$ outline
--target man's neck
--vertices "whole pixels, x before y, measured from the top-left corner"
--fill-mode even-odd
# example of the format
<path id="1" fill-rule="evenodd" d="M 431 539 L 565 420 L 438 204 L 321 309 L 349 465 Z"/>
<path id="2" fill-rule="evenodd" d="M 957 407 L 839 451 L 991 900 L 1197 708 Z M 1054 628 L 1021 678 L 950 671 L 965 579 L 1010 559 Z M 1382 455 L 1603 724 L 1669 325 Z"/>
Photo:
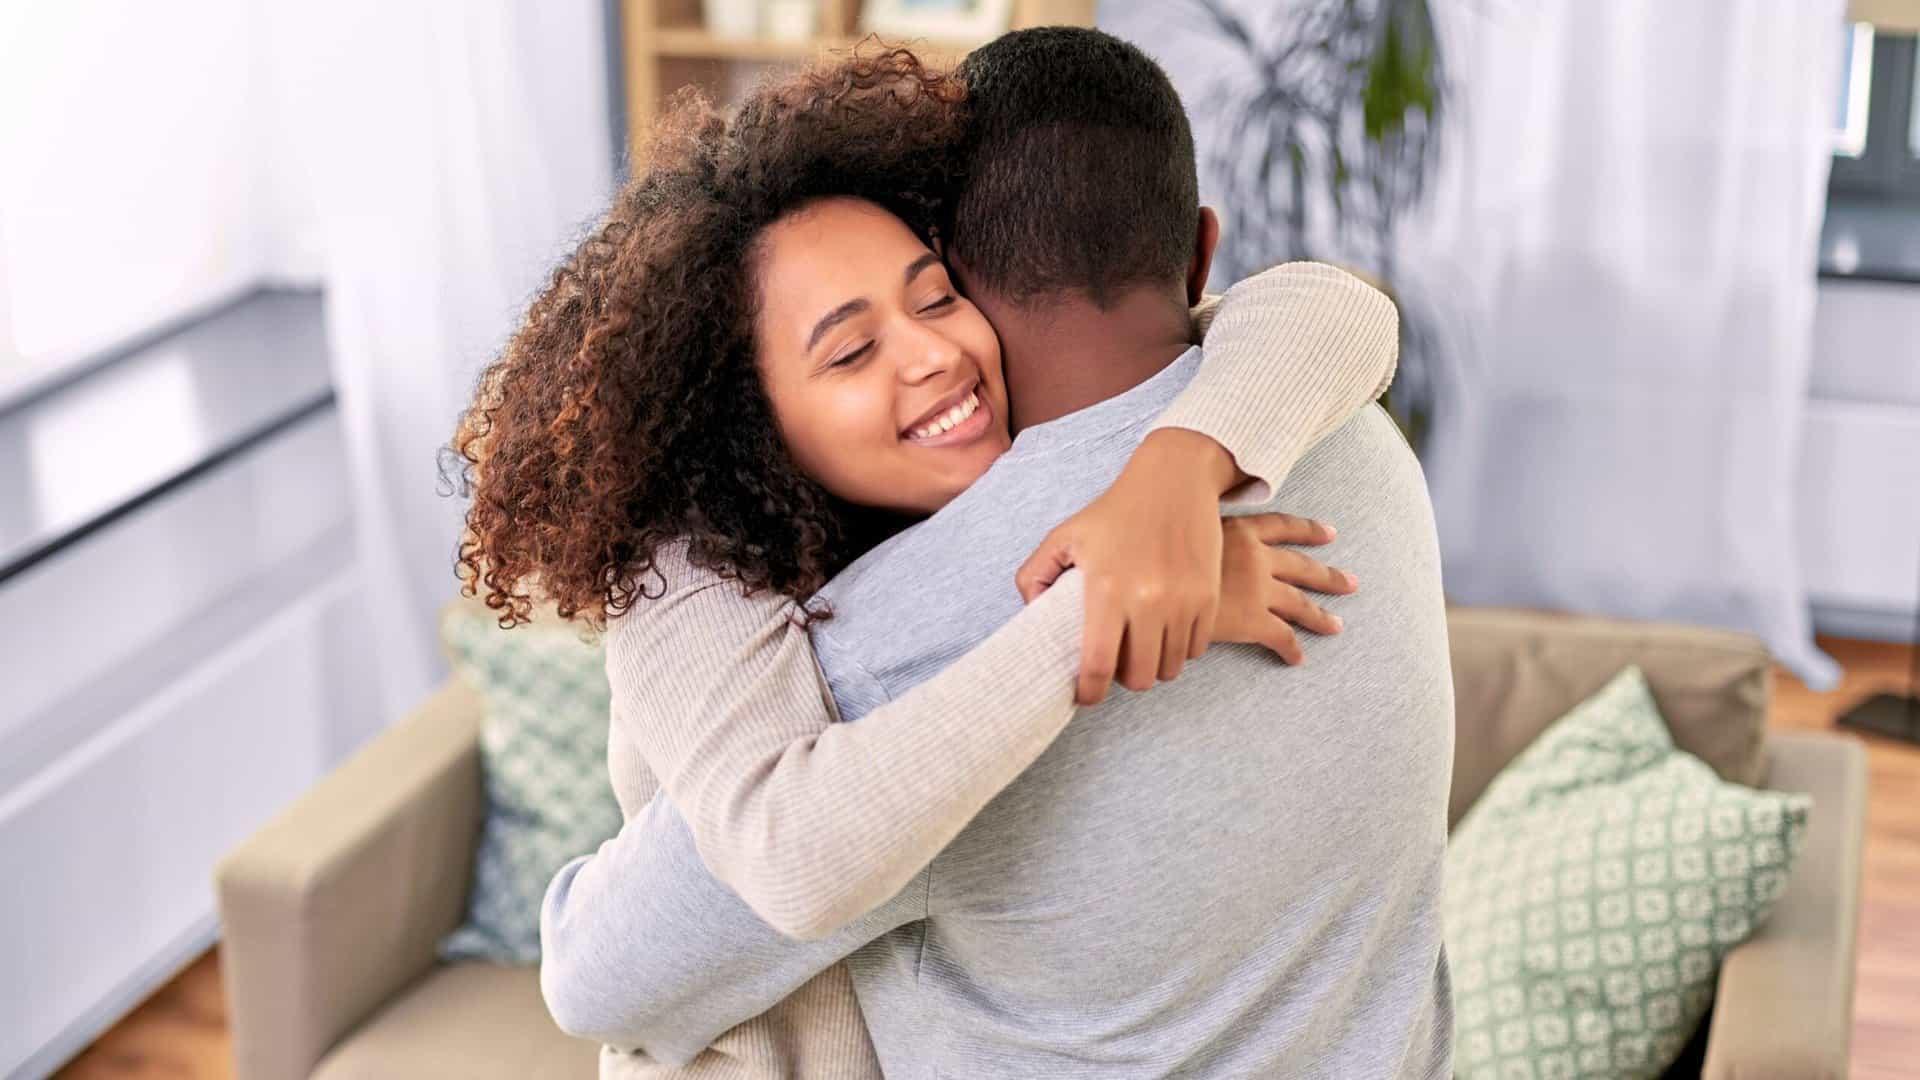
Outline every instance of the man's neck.
<path id="1" fill-rule="evenodd" d="M 1191 324 L 1186 308 L 1157 288 L 1131 289 L 1106 309 L 1085 296 L 1074 295 L 1052 298 L 1037 306 L 1021 307 L 978 296 L 976 301 L 999 333 L 1014 432 L 1053 420 L 1131 390 L 1177 360 L 1191 344 Z"/>

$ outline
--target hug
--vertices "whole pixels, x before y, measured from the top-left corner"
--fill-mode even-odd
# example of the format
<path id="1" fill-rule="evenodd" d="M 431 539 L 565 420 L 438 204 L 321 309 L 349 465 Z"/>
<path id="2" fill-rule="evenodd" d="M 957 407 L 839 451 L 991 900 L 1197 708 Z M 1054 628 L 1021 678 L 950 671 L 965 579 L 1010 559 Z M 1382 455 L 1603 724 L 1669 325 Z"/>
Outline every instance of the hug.
<path id="1" fill-rule="evenodd" d="M 559 871 L 541 913 L 541 991 L 561 1028 L 602 1043 L 602 1075 L 677 1077 L 1447 1077 L 1454 1019 L 1440 913 L 1454 714 L 1438 546 L 1420 464 L 1376 399 L 1392 379 L 1399 340 L 1394 304 L 1360 279 L 1324 264 L 1286 263 L 1209 298 L 1202 290 L 1223 224 L 1199 203 L 1193 140 L 1181 102 L 1161 69 L 1132 46 L 1089 28 L 1008 33 L 944 72 L 901 50 L 875 50 L 763 84 L 734 112 L 682 98 L 600 224 L 553 276 L 483 384 L 456 442 L 473 486 L 462 576 L 508 624 L 529 618 L 536 597 L 605 632 L 612 711 L 607 765 L 625 822 L 617 836 Z"/>

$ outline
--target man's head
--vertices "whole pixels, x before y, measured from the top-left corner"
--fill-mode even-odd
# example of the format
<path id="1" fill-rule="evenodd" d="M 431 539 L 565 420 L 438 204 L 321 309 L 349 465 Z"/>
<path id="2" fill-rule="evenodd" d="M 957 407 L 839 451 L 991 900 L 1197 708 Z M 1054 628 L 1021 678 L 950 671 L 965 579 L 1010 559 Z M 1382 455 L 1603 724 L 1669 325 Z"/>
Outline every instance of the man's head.
<path id="1" fill-rule="evenodd" d="M 972 52 L 961 64 L 971 115 L 963 182 L 947 230 L 951 255 L 968 288 L 1029 308 L 1077 292 L 1104 309 L 1129 291 L 1148 286 L 1181 307 L 1197 300 L 1219 231 L 1212 213 L 1199 207 L 1193 137 L 1181 101 L 1163 70 L 1135 46 L 1091 28 L 1046 27 L 1012 32 Z"/>

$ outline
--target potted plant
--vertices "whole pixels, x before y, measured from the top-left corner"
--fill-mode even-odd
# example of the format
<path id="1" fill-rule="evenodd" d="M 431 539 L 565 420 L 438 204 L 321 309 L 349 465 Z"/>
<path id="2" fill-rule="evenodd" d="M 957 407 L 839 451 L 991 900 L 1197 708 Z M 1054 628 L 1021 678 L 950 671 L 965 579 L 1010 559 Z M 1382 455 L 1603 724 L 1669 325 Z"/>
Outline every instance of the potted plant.
<path id="1" fill-rule="evenodd" d="M 1232 226 L 1222 244 L 1223 268 L 1239 277 L 1288 259 L 1319 257 L 1371 276 L 1390 296 L 1395 291 L 1394 232 L 1400 218 L 1420 201 L 1438 157 L 1446 99 L 1441 51 L 1427 0 L 1295 0 L 1278 29 L 1253 26 L 1223 0 L 1191 0 L 1202 14 L 1202 27 L 1242 59 L 1252 78 L 1224 78 L 1199 103 L 1207 115 L 1222 118 L 1203 151 L 1203 167 Z M 1402 306 L 1402 356 L 1431 345 L 1432 334 Z M 1394 412 L 1418 448 L 1426 417 L 1402 398 Z"/>

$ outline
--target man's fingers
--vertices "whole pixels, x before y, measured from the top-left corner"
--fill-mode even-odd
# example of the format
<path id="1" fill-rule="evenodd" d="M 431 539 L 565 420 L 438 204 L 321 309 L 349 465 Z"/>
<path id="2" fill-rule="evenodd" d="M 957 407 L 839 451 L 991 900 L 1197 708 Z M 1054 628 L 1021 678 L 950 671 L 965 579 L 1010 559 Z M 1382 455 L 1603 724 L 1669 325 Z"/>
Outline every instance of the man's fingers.
<path id="1" fill-rule="evenodd" d="M 1315 633 L 1328 636 L 1338 634 L 1344 627 L 1339 617 L 1329 612 L 1306 597 L 1302 592 L 1288 584 L 1276 581 L 1274 594 L 1269 598 L 1269 610 L 1294 625 Z"/>
<path id="2" fill-rule="evenodd" d="M 1059 528 L 1047 536 L 1016 572 L 1015 584 L 1024 602 L 1030 603 L 1050 586 L 1067 569 L 1073 565 L 1072 549 L 1067 536 Z"/>
<path id="3" fill-rule="evenodd" d="M 1337 534 L 1332 526 L 1311 519 L 1283 513 L 1262 513 L 1249 516 L 1249 520 L 1258 538 L 1264 543 L 1271 544 L 1320 545 L 1332 542 Z"/>
<path id="4" fill-rule="evenodd" d="M 1302 589 L 1336 595 L 1347 595 L 1357 590 L 1357 578 L 1346 572 L 1332 567 L 1300 552 L 1281 549 L 1269 552 L 1275 579 Z"/>
<path id="5" fill-rule="evenodd" d="M 1076 702 L 1081 705 L 1096 704 L 1103 700 L 1116 674 L 1118 659 L 1123 641 L 1124 622 L 1121 613 L 1108 597 L 1099 594 L 1098 589 L 1087 592 L 1087 601 L 1080 668 L 1076 683 Z"/>

